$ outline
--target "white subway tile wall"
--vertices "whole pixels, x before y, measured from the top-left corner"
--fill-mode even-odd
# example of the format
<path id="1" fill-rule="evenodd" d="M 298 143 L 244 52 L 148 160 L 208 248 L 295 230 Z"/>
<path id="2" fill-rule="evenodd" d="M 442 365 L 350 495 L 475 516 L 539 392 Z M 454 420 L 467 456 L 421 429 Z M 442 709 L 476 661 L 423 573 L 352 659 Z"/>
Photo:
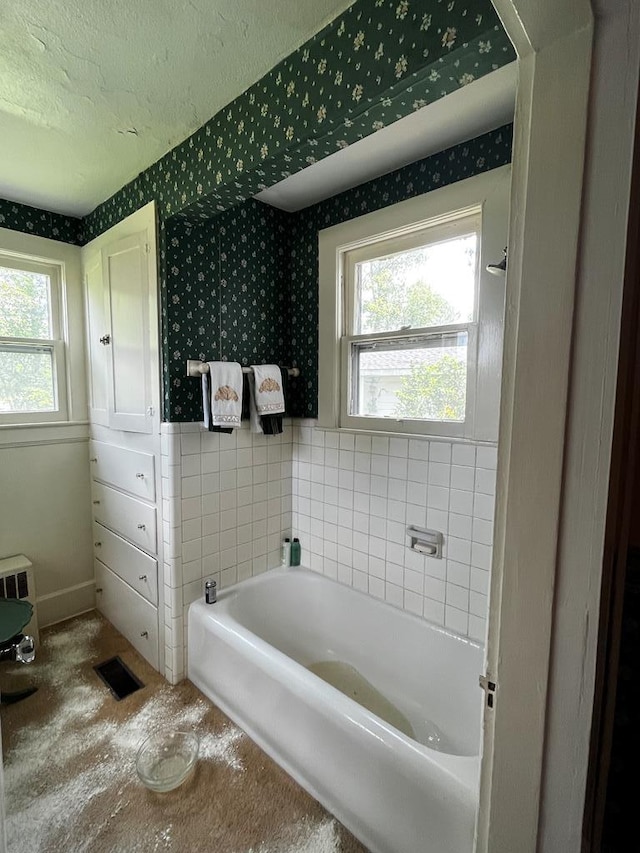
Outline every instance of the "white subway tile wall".
<path id="1" fill-rule="evenodd" d="M 220 590 L 279 565 L 283 537 L 295 535 L 301 539 L 302 565 L 474 639 L 485 640 L 492 546 L 497 453 L 495 446 L 450 443 L 419 438 L 391 438 L 321 430 L 308 421 L 286 422 L 283 436 L 256 436 L 246 426 L 230 435 L 205 432 L 200 424 L 162 424 L 162 451 L 166 677 L 174 684 L 186 675 L 186 638 L 188 605 L 203 594 L 205 580 L 215 579 Z M 434 559 L 410 550 L 407 525 L 433 528 L 444 533 L 444 559 Z"/>
<path id="2" fill-rule="evenodd" d="M 301 539 L 303 565 L 474 639 L 485 640 L 493 532 L 497 454 L 496 446 L 454 443 L 438 440 L 362 436 L 319 429 L 310 422 L 300 421 L 293 426 L 293 533 Z M 434 559 L 412 551 L 406 529 L 410 524 L 437 530 L 444 534 L 443 559 Z"/>
<path id="3" fill-rule="evenodd" d="M 213 579 L 221 589 L 279 565 L 282 537 L 291 535 L 292 507 L 292 431 L 290 423 L 286 422 L 281 436 L 253 435 L 246 426 L 230 435 L 204 431 L 201 424 L 162 424 L 163 517 L 165 606 L 165 676 L 174 684 L 186 676 L 186 645 L 187 613 L 189 604 L 203 595 L 205 580 Z"/>

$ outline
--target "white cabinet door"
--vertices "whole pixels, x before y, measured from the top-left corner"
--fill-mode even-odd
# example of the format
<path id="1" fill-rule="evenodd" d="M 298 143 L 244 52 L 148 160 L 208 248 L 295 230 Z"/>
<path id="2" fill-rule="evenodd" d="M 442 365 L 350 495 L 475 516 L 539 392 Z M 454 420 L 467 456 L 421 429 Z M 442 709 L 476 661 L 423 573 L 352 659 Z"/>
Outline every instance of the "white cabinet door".
<path id="1" fill-rule="evenodd" d="M 149 304 L 150 300 L 146 232 L 142 231 L 111 243 L 102 249 L 102 266 L 106 300 L 106 308 L 110 323 L 108 400 L 109 398 L 109 428 L 150 434 L 153 428 L 150 328 Z"/>
<path id="2" fill-rule="evenodd" d="M 102 254 L 98 249 L 85 260 L 84 271 L 87 326 L 87 349 L 89 388 L 89 403 L 90 419 L 92 423 L 107 425 L 109 421 L 108 408 L 107 376 L 108 364 L 108 347 L 106 343 L 106 336 L 110 330 L 105 311 L 105 301 L 102 266 Z"/>

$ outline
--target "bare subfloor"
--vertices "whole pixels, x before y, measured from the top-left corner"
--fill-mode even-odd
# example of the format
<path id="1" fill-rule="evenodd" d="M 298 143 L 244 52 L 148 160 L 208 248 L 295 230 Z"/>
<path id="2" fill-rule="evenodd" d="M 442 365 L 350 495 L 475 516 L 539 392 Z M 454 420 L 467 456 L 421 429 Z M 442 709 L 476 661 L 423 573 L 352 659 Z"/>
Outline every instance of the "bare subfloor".
<path id="1" fill-rule="evenodd" d="M 36 662 L 28 667 L 2 667 L 0 685 L 5 691 L 35 684 L 39 691 L 19 704 L 1 708 L 9 853 L 140 853 L 204 851 L 219 853 L 367 853 L 360 843 L 271 760 L 188 681 L 172 688 L 146 663 L 114 628 L 99 615 L 91 613 L 44 631 Z M 135 769 L 136 746 L 153 730 L 194 730 L 200 735 L 200 755 L 194 774 L 180 787 L 163 795 L 150 792 L 138 780 Z M 92 666 L 118 654 L 146 686 L 119 702 L 115 700 Z"/>

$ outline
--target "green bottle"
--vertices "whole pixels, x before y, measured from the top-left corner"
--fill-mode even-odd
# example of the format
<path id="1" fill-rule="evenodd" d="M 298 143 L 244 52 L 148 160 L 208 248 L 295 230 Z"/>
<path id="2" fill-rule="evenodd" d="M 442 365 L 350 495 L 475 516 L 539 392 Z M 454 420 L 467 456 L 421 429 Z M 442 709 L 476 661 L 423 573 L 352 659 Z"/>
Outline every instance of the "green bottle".
<path id="1" fill-rule="evenodd" d="M 301 547 L 299 539 L 295 536 L 291 544 L 290 561 L 290 566 L 299 566 L 301 557 Z"/>

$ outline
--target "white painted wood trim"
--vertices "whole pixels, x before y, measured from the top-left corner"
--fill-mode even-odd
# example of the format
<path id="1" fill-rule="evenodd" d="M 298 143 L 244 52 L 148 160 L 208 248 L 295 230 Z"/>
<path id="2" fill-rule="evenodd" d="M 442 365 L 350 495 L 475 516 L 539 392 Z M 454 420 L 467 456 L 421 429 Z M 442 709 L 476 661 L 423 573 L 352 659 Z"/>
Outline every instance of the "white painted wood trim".
<path id="1" fill-rule="evenodd" d="M 594 688 L 602 565 L 616 387 L 630 181 L 640 63 L 640 5 L 634 0 L 611 4 L 606 0 L 606 14 L 596 16 L 588 149 L 576 307 L 556 589 L 553 612 L 553 630 L 542 801 L 538 853 L 580 851 Z"/>
<path id="2" fill-rule="evenodd" d="M 477 851 L 535 853 L 537 844 L 554 587 L 558 534 L 576 261 L 580 220 L 592 32 L 587 3 L 538 2 L 534 10 L 530 0 L 498 0 L 498 6 L 520 52 L 520 77 L 516 109 L 503 370 L 496 518 L 486 672 L 499 684 L 494 712 L 486 712 L 477 841 Z M 545 14 L 562 22 L 553 30 L 540 26 Z M 531 52 L 530 43 L 543 45 L 538 53 Z"/>
<path id="3" fill-rule="evenodd" d="M 61 267 L 61 288 L 64 300 L 65 316 L 62 321 L 66 343 L 65 369 L 67 390 L 67 416 L 60 422 L 84 420 L 87 416 L 86 378 L 84 355 L 84 327 L 81 266 L 81 251 L 79 247 L 40 237 L 0 227 L 0 252 L 22 256 L 46 263 L 53 263 Z"/>
<path id="4" fill-rule="evenodd" d="M 490 258 L 500 259 L 506 240 L 506 223 L 511 165 L 505 166 L 468 178 L 416 197 L 319 231 L 319 400 L 318 425 L 325 428 L 339 428 L 341 368 L 340 345 L 344 324 L 343 288 L 335 285 L 341 278 L 339 256 L 341 252 L 390 236 L 401 229 L 420 230 L 426 220 L 444 216 L 454 211 L 482 207 L 483 227 L 480 256 L 480 289 L 487 302 L 480 307 L 483 314 L 492 309 L 501 318 L 504 295 L 504 279 L 497 278 L 486 272 L 486 264 Z M 473 411 L 475 425 L 484 418 L 481 428 L 465 438 L 495 440 L 497 432 L 497 407 L 499 388 L 484 393 L 484 388 L 477 396 L 484 396 L 485 402 Z M 493 352 L 483 357 L 479 378 L 485 385 L 491 385 L 489 371 L 493 370 L 496 378 L 501 355 L 501 334 L 496 336 L 495 322 L 486 332 L 485 338 Z M 430 427 L 426 426 L 419 434 L 427 434 Z M 354 426 L 357 419 L 350 418 Z M 443 428 L 441 437 L 447 434 Z"/>
<path id="5" fill-rule="evenodd" d="M 38 618 L 38 624 L 40 629 L 60 622 L 79 615 L 95 608 L 95 580 L 90 580 L 47 594 L 40 596 L 36 599 Z"/>

